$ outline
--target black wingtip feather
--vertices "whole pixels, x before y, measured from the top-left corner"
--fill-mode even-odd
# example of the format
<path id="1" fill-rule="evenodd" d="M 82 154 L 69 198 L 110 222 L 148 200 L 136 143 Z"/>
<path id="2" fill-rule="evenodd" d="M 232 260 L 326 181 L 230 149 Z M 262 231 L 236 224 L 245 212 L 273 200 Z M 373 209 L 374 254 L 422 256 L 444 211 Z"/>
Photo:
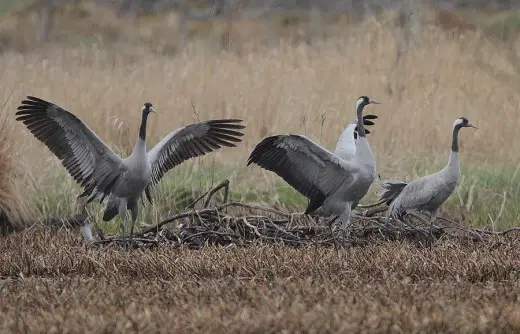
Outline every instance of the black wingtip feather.
<path id="1" fill-rule="evenodd" d="M 303 179 L 297 170 L 289 170 L 284 167 L 284 161 L 287 162 L 287 152 L 283 149 L 277 146 L 282 139 L 286 136 L 292 136 L 290 135 L 276 135 L 263 138 L 255 147 L 248 158 L 247 165 L 248 167 L 252 162 L 263 168 L 274 172 L 301 194 L 305 196 L 309 199 L 309 204 L 305 212 L 307 214 L 314 212 L 318 208 L 322 206 L 326 198 L 326 196 L 318 189 L 310 185 L 306 185 L 297 181 Z"/>

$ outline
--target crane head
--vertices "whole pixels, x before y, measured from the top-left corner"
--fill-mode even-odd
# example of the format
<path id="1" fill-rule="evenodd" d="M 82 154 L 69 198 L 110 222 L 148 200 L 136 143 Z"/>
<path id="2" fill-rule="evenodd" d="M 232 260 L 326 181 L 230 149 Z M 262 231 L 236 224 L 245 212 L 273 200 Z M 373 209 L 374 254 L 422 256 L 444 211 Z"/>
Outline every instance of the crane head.
<path id="1" fill-rule="evenodd" d="M 150 102 L 147 102 L 143 105 L 142 112 L 149 114 L 151 112 L 155 113 L 155 110 L 153 106 Z"/>
<path id="2" fill-rule="evenodd" d="M 471 127 L 477 129 L 478 129 L 478 127 L 470 123 L 467 118 L 463 117 L 459 117 L 461 118 L 457 118 L 454 122 L 453 125 L 454 129 L 456 127 L 462 128 L 460 127 Z"/>
<path id="3" fill-rule="evenodd" d="M 380 104 L 382 103 L 374 99 L 367 96 L 360 96 L 357 101 L 356 104 L 358 106 L 362 104 L 364 105 L 373 104 Z"/>

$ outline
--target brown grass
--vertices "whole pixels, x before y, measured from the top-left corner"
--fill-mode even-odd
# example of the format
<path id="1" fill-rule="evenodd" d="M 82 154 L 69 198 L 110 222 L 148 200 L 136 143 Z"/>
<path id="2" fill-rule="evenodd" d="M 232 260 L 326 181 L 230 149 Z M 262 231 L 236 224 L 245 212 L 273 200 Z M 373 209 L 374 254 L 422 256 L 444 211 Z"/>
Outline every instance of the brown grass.
<path id="1" fill-rule="evenodd" d="M 447 158 L 451 125 L 455 117 L 466 116 L 481 129 L 461 133 L 462 165 L 484 168 L 516 167 L 520 158 L 520 141 L 514 140 L 520 124 L 516 111 L 519 99 L 517 86 L 475 63 L 475 57 L 506 73 L 514 73 L 501 52 L 475 34 L 456 35 L 434 27 L 426 27 L 421 44 L 410 48 L 396 72 L 394 26 L 381 17 L 354 25 L 336 25 L 326 40 L 298 44 L 300 30 L 286 30 L 287 37 L 265 46 L 265 27 L 257 22 L 236 22 L 229 34 L 233 46 L 226 51 L 207 38 L 194 38 L 179 52 L 168 50 L 169 28 L 144 26 L 146 18 L 141 18 L 144 28 L 134 27 L 125 32 L 111 16 L 93 25 L 77 17 L 75 46 L 56 44 L 29 52 L 5 52 L 0 55 L 2 86 L 0 94 L 8 103 L 1 113 L 0 184 L 0 208 L 7 197 L 10 207 L 28 205 L 32 215 L 73 213 L 78 188 L 50 152 L 13 120 L 17 105 L 27 94 L 49 99 L 72 111 L 119 153 L 129 153 L 135 140 L 141 103 L 151 101 L 159 112 L 150 119 L 150 146 L 175 128 L 204 118 L 241 117 L 248 123 L 243 144 L 235 149 L 225 149 L 186 165 L 195 170 L 186 183 L 200 184 L 196 172 L 217 166 L 221 178 L 230 178 L 232 191 L 266 192 L 275 200 L 280 179 L 255 167 L 244 168 L 247 155 L 263 135 L 292 132 L 305 134 L 331 149 L 342 130 L 354 117 L 353 102 L 364 93 L 384 102 L 367 110 L 380 116 L 369 139 L 377 160 L 379 173 L 387 177 L 408 178 L 436 170 Z M 518 304 L 519 253 L 518 240 L 509 237 L 472 246 L 442 240 L 430 251 L 399 242 L 375 242 L 367 246 L 337 250 L 325 247 L 297 248 L 269 246 L 190 249 L 163 246 L 128 253 L 114 247 L 104 251 L 84 248 L 79 235 L 30 230 L 0 240 L 0 295 L 0 317 L 3 331 L 20 332 L 375 332 L 512 332 L 520 327 Z M 4 21 L 0 28 L 25 41 L 34 23 L 34 16 Z M 166 193 L 164 206 L 153 207 L 154 221 L 166 215 L 175 194 Z M 448 29 L 464 26 L 457 17 L 438 17 Z M 105 37 L 84 39 L 86 26 Z M 501 196 L 506 189 L 489 189 L 482 197 Z M 401 99 L 388 89 L 402 86 Z M 515 186 L 514 179 L 508 183 L 508 195 Z M 261 43 L 249 37 L 262 34 Z M 508 197 L 507 206 L 518 205 Z"/>
<path id="2" fill-rule="evenodd" d="M 11 94 L 7 93 L 4 97 L 5 101 L 0 107 L 2 110 L 0 117 L 0 235 L 4 235 L 10 232 L 22 230 L 29 219 L 27 205 L 28 202 L 25 200 L 23 191 L 19 187 L 17 178 L 22 177 L 19 173 L 19 166 L 16 161 L 17 157 L 16 148 L 12 139 L 13 133 L 13 123 L 5 112 L 5 107 Z"/>
<path id="3" fill-rule="evenodd" d="M 447 242 L 431 250 L 415 248 L 405 243 L 382 243 L 368 247 L 337 250 L 330 248 L 294 248 L 271 246 L 247 248 L 205 248 L 198 251 L 160 247 L 153 250 L 130 253 L 117 249 L 100 252 L 83 248 L 78 235 L 25 232 L 0 242 L 0 273 L 5 279 L 0 285 L 2 299 L 16 302 L 1 304 L 3 330 L 19 332 L 78 332 L 244 332 L 363 332 L 386 331 L 397 332 L 501 332 L 519 330 L 520 315 L 517 305 L 518 300 L 519 256 L 518 240 L 510 239 L 504 243 L 464 247 Z"/>
<path id="4" fill-rule="evenodd" d="M 399 178 L 417 176 L 416 166 L 432 166 L 419 173 L 432 172 L 447 159 L 452 121 L 459 116 L 465 116 L 481 128 L 477 131 L 464 131 L 461 135 L 463 165 L 477 164 L 481 167 L 515 166 L 520 157 L 520 142 L 508 138 L 515 138 L 520 121 L 516 114 L 518 95 L 515 87 L 495 79 L 489 72 L 480 70 L 474 61 L 473 54 L 478 49 L 485 59 L 498 68 L 508 71 L 507 64 L 493 48 L 478 38 L 451 37 L 436 29 L 426 30 L 422 47 L 411 49 L 405 57 L 403 69 L 392 78 L 388 76 L 395 65 L 393 37 L 385 26 L 369 21 L 357 27 L 352 27 L 346 36 L 311 45 L 293 46 L 282 44 L 274 48 L 239 54 L 215 49 L 203 43 L 193 42 L 174 57 L 155 54 L 142 48 L 115 50 L 108 46 L 62 49 L 46 49 L 27 54 L 5 53 L 0 56 L 4 65 L 1 71 L 5 89 L 15 90 L 6 108 L 11 118 L 21 99 L 30 94 L 51 100 L 73 112 L 120 152 L 128 153 L 133 145 L 138 127 L 140 106 L 146 101 L 152 101 L 159 112 L 151 118 L 149 147 L 177 127 L 202 119 L 229 117 L 243 118 L 248 126 L 243 143 L 237 149 L 220 151 L 202 160 L 228 164 L 229 172 L 223 177 L 230 177 L 233 184 L 260 186 L 266 190 L 279 182 L 277 178 L 254 167 L 244 168 L 250 149 L 265 135 L 292 132 L 305 134 L 331 149 L 345 125 L 354 118 L 353 104 L 359 95 L 366 94 L 383 101 L 384 105 L 367 107 L 367 112 L 379 114 L 379 119 L 369 140 L 378 162 L 378 171 L 382 176 Z M 61 185 L 52 191 L 71 194 L 71 203 L 62 203 L 71 210 L 74 196 L 73 183 L 49 152 L 19 125 L 14 126 L 13 145 L 23 152 L 18 161 L 31 176 L 20 181 L 30 194 L 60 180 Z M 387 92 L 389 80 L 398 81 L 403 87 L 401 100 Z"/>

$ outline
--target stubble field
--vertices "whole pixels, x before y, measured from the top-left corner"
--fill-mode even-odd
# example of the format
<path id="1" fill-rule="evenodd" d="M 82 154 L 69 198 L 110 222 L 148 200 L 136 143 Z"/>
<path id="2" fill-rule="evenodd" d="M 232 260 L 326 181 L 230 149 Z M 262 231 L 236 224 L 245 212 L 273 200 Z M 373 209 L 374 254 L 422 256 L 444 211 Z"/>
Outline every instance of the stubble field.
<path id="1" fill-rule="evenodd" d="M 498 230 L 519 224 L 517 177 L 520 143 L 515 137 L 520 124 L 517 109 L 519 98 L 515 85 L 498 77 L 515 74 L 506 57 L 479 35 L 454 36 L 435 28 L 426 29 L 419 45 L 410 48 L 397 64 L 393 32 L 376 21 L 368 19 L 343 35 L 309 45 L 280 42 L 276 47 L 227 51 L 193 41 L 173 57 L 142 47 L 119 49 L 103 44 L 66 48 L 48 48 L 26 53 L 5 52 L 0 56 L 2 79 L 0 98 L 5 104 L 1 113 L 0 205 L 13 222 L 30 221 L 35 217 L 75 214 L 78 189 L 57 160 L 14 119 L 15 108 L 27 94 L 55 102 L 78 116 L 121 155 L 131 152 L 138 130 L 141 105 L 150 100 L 158 111 L 150 119 L 148 148 L 178 127 L 203 119 L 231 117 L 245 119 L 245 140 L 235 149 L 224 149 L 173 170 L 154 194 L 157 204 L 143 209 L 138 222 L 152 223 L 183 208 L 195 195 L 226 178 L 231 181 L 231 197 L 250 203 L 259 203 L 294 212 L 303 212 L 306 201 L 274 175 L 244 164 L 251 149 L 265 135 L 291 132 L 305 134 L 331 150 L 344 127 L 354 119 L 354 101 L 361 95 L 369 95 L 384 103 L 366 110 L 379 116 L 369 138 L 381 178 L 410 179 L 438 170 L 447 162 L 452 121 L 463 115 L 480 128 L 461 132 L 462 184 L 446 205 L 443 214 L 468 226 L 483 226 Z M 377 332 L 503 332 L 519 328 L 518 297 L 519 248 L 514 235 L 477 244 L 442 241 L 429 250 L 405 243 L 385 242 L 339 250 L 325 247 L 296 248 L 271 246 L 189 249 L 164 246 L 145 251 L 126 252 L 115 248 L 104 251 L 86 249 L 77 233 L 30 230 L 9 236 L 0 241 L 0 290 L 2 327 L 4 331 L 59 332 L 95 332 L 284 332 Z M 102 208 L 95 203 L 88 208 L 93 221 L 101 221 Z M 374 200 L 379 187 L 376 183 L 364 203 Z M 115 223 L 100 225 L 107 232 L 116 230 Z"/>

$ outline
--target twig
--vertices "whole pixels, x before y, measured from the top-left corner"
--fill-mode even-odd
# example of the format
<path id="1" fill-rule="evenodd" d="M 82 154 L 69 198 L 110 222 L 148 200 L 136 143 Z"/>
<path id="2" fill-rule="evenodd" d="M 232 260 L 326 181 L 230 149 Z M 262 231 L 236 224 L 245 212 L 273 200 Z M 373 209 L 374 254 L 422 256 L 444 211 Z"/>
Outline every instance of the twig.
<path id="1" fill-rule="evenodd" d="M 205 197 L 208 196 L 208 198 L 205 202 L 203 206 L 205 209 L 208 205 L 210 200 L 214 193 L 224 187 L 226 188 L 226 190 L 224 196 L 224 204 L 227 200 L 227 197 L 229 185 L 229 180 L 224 180 L 219 184 L 215 187 L 209 190 L 202 194 L 198 197 L 189 205 L 184 209 L 187 210 L 194 208 L 195 205 L 201 200 Z"/>
<path id="2" fill-rule="evenodd" d="M 379 208 L 375 208 L 363 211 L 363 215 L 367 217 L 371 217 L 375 215 L 376 214 L 381 213 L 386 211 L 388 209 L 385 207 L 377 207 Z"/>
<path id="3" fill-rule="evenodd" d="M 513 227 L 501 232 L 491 231 L 489 231 L 481 229 L 475 229 L 474 231 L 478 233 L 481 233 L 491 235 L 506 235 L 512 232 L 519 231 L 520 231 L 520 227 Z"/>
<path id="4" fill-rule="evenodd" d="M 141 236 L 151 232 L 157 231 L 163 226 L 166 224 L 173 222 L 179 219 L 191 216 L 194 214 L 196 210 L 191 210 L 186 212 L 185 212 L 171 216 L 168 217 L 157 224 L 146 229 L 140 232 L 135 234 L 136 235 Z M 205 209 L 201 210 L 198 211 L 198 214 L 203 214 L 215 211 L 214 207 L 209 209 Z"/>
<path id="5" fill-rule="evenodd" d="M 226 179 L 219 184 L 208 192 L 207 197 L 204 203 L 203 207 L 206 208 L 209 206 L 212 196 L 219 190 L 223 188 L 225 188 L 224 197 L 224 203 L 228 202 L 227 201 L 227 197 L 229 188 L 229 180 Z"/>
<path id="6" fill-rule="evenodd" d="M 364 205 L 360 204 L 357 205 L 357 208 L 370 208 L 381 205 L 381 204 L 385 203 L 385 200 L 381 200 L 375 203 L 372 203 Z"/>
<path id="7" fill-rule="evenodd" d="M 115 242 L 119 242 L 132 241 L 157 244 L 158 242 L 157 240 L 144 238 L 135 238 L 135 237 L 130 240 L 129 238 L 124 239 L 118 236 L 117 237 L 104 239 L 105 240 L 100 240 L 92 241 L 91 245 L 92 244 L 94 245 L 111 243 Z"/>
<path id="8" fill-rule="evenodd" d="M 257 228 L 249 223 L 245 217 L 242 217 L 241 221 L 248 227 L 253 230 L 256 235 L 261 238 L 262 238 L 262 233 L 261 235 Z"/>
<path id="9" fill-rule="evenodd" d="M 226 207 L 234 206 L 243 207 L 245 208 L 259 210 L 276 214 L 289 218 L 291 217 L 291 214 L 287 213 L 274 209 L 255 205 L 251 205 L 239 202 L 233 201 L 224 204 L 219 207 L 219 209 L 222 209 Z"/>

